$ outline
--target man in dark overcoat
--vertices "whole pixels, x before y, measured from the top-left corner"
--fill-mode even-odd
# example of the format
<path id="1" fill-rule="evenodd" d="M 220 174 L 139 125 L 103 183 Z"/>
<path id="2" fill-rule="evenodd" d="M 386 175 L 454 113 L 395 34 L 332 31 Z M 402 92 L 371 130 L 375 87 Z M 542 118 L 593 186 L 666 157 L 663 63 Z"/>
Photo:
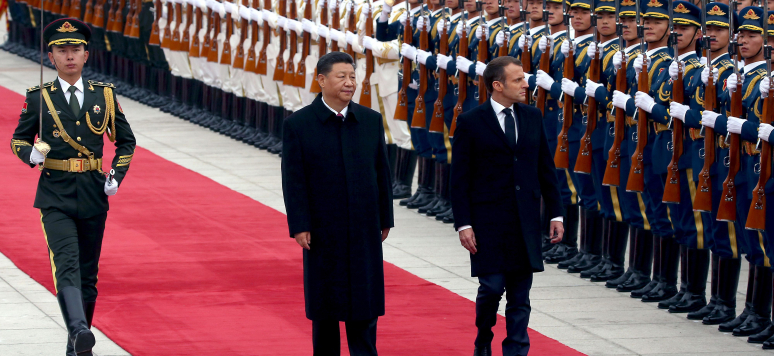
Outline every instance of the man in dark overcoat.
<path id="1" fill-rule="evenodd" d="M 282 167 L 283 190 L 290 234 L 303 249 L 306 316 L 313 321 L 313 339 L 314 355 L 338 355 L 340 350 L 339 321 L 345 321 L 350 355 L 376 355 L 376 322 L 385 312 L 382 242 L 394 225 L 390 177 L 381 114 L 351 101 L 356 88 L 355 65 L 353 59 L 345 53 L 332 52 L 319 59 L 317 66 L 318 80 L 322 91 L 310 105 L 296 112 L 284 121 Z"/>

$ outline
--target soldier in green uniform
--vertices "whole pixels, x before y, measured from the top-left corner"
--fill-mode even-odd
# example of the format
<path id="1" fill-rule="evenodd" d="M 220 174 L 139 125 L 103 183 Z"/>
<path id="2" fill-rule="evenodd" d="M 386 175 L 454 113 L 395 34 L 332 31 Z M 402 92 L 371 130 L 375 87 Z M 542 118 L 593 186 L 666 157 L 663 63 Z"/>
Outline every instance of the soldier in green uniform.
<path id="1" fill-rule="evenodd" d="M 135 138 L 113 91 L 113 84 L 91 81 L 81 77 L 83 67 L 90 56 L 86 48 L 91 35 L 88 25 L 76 19 L 64 18 L 52 22 L 44 30 L 44 40 L 49 48 L 48 57 L 59 73 L 56 80 L 29 89 L 11 144 L 13 153 L 31 167 L 38 167 L 41 171 L 34 206 L 40 210 L 42 226 L 48 249 L 57 297 L 68 332 L 68 355 L 90 355 L 96 340 L 90 330 L 97 296 L 96 286 L 100 254 L 108 208 L 108 196 L 115 195 L 128 170 L 135 148 Z M 107 177 L 102 169 L 103 137 L 106 133 L 115 144 L 116 152 Z"/>

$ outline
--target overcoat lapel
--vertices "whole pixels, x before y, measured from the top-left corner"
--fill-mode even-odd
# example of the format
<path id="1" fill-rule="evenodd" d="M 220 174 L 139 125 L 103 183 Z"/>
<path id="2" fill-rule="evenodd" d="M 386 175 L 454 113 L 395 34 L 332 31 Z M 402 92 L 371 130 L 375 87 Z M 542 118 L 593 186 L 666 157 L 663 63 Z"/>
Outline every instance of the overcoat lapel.
<path id="1" fill-rule="evenodd" d="M 490 101 L 488 99 L 482 107 L 484 111 L 483 120 L 485 123 L 494 133 L 500 140 L 503 145 L 509 149 L 512 150 L 508 141 L 498 121 L 495 113 Z"/>

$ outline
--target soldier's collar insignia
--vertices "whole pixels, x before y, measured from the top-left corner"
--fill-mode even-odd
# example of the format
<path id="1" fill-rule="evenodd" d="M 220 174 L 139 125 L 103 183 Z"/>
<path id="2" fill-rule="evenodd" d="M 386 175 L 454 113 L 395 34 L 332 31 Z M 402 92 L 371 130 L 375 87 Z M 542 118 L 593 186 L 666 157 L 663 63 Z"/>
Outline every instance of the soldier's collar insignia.
<path id="1" fill-rule="evenodd" d="M 664 5 L 656 0 L 650 0 L 650 2 L 645 6 L 652 7 L 661 7 Z"/>
<path id="2" fill-rule="evenodd" d="M 753 20 L 757 20 L 761 18 L 751 9 L 749 9 L 745 16 L 742 18 Z"/>
<path id="3" fill-rule="evenodd" d="M 67 33 L 75 32 L 78 30 L 67 21 L 65 21 L 60 27 L 56 29 L 58 32 Z"/>
<path id="4" fill-rule="evenodd" d="M 51 93 L 52 92 L 53 92 L 57 90 L 57 87 L 53 86 L 50 88 Z"/>
<path id="5" fill-rule="evenodd" d="M 715 5 L 711 10 L 707 12 L 708 15 L 712 15 L 723 16 L 727 14 L 721 10 L 719 6 Z"/>
<path id="6" fill-rule="evenodd" d="M 27 105 L 28 105 L 26 101 L 25 101 L 23 105 L 23 109 L 22 107 L 21 112 L 23 114 L 27 113 Z"/>
<path id="7" fill-rule="evenodd" d="M 93 110 L 93 111 L 95 114 L 99 114 L 101 111 L 101 109 L 99 105 L 94 105 Z"/>
<path id="8" fill-rule="evenodd" d="M 89 84 L 89 85 L 88 89 L 93 92 L 94 90 L 95 92 L 95 90 L 92 84 Z"/>
<path id="9" fill-rule="evenodd" d="M 634 1 L 630 0 L 623 0 L 620 5 L 623 6 L 634 6 L 637 4 Z"/>
<path id="10" fill-rule="evenodd" d="M 690 13 L 690 9 L 689 11 L 684 5 L 684 4 L 681 3 L 676 7 L 675 6 L 674 11 L 678 13 Z"/>

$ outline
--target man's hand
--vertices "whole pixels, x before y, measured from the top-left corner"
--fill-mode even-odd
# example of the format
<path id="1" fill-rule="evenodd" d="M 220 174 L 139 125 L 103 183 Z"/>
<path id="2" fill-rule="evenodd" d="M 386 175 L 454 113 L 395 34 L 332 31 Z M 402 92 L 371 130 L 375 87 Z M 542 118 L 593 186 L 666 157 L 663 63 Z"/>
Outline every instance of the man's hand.
<path id="1" fill-rule="evenodd" d="M 310 250 L 310 246 L 311 242 L 310 232 L 302 232 L 294 235 L 294 237 L 297 243 L 302 247 L 307 250 Z M 383 235 L 384 237 L 384 232 Z"/>
<path id="2" fill-rule="evenodd" d="M 387 239 L 390 229 L 391 228 L 385 228 L 384 230 L 383 228 L 381 232 L 382 236 L 382 242 Z"/>
<path id="3" fill-rule="evenodd" d="M 45 160 L 45 155 L 42 154 L 37 148 L 33 147 L 33 148 L 30 155 L 30 163 L 37 165 L 43 164 Z"/>
<path id="4" fill-rule="evenodd" d="M 472 254 L 476 254 L 477 251 L 475 235 L 472 228 L 469 228 L 458 232 L 461 244 L 464 247 Z"/>
<path id="5" fill-rule="evenodd" d="M 550 243 L 555 244 L 561 242 L 564 234 L 563 222 L 557 221 L 550 221 L 549 235 L 551 238 Z"/>
<path id="6" fill-rule="evenodd" d="M 118 185 L 117 181 L 113 178 L 110 178 L 109 182 L 106 178 L 106 181 L 104 187 L 104 191 L 106 195 L 111 196 L 115 195 L 116 194 L 118 189 Z"/>

